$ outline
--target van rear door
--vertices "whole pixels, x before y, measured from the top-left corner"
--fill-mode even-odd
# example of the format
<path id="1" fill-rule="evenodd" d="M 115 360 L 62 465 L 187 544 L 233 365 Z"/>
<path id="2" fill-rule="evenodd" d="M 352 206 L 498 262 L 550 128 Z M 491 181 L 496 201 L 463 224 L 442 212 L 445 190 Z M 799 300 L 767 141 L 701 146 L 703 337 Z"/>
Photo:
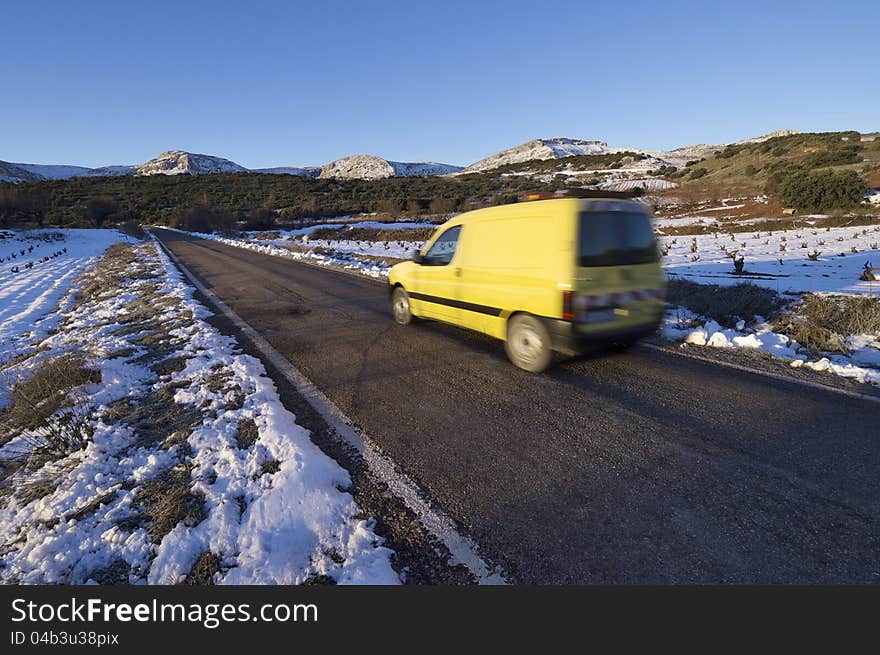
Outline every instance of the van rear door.
<path id="1" fill-rule="evenodd" d="M 663 279 L 655 240 L 649 215 L 634 203 L 596 202 L 578 216 L 577 260 L 575 291 L 579 322 L 591 324 L 627 323 L 632 324 L 650 322 L 656 318 L 658 301 L 662 296 Z"/>

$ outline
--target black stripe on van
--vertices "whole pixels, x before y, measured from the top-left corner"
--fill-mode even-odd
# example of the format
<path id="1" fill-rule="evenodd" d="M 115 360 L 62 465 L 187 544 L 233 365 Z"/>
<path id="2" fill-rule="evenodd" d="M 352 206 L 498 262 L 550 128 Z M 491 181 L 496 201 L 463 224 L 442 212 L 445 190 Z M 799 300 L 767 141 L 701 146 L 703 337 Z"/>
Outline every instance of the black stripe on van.
<path id="1" fill-rule="evenodd" d="M 502 309 L 440 297 L 424 294 L 410 292 L 408 295 L 414 299 L 443 305 L 493 316 L 501 316 Z"/>

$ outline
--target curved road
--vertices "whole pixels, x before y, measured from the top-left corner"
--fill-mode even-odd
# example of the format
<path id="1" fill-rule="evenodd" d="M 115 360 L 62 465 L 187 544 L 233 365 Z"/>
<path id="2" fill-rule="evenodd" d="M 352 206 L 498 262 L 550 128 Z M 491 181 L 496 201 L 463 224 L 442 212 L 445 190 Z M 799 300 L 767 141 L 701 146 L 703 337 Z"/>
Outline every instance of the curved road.
<path id="1" fill-rule="evenodd" d="M 507 362 L 500 343 L 455 328 L 429 322 L 401 328 L 390 319 L 386 287 L 371 281 L 164 230 L 155 233 L 201 281 L 293 363 L 434 498 L 513 580 L 522 583 L 743 583 L 880 582 L 880 405 L 655 351 L 641 350 L 569 361 L 538 377 L 519 371 Z"/>

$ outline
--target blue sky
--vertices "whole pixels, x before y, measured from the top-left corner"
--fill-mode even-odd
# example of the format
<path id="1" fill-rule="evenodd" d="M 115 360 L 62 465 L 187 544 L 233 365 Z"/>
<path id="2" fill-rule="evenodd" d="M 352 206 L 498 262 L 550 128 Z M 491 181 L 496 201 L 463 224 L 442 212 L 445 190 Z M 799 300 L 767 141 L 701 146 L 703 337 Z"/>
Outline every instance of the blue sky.
<path id="1" fill-rule="evenodd" d="M 557 136 L 605 140 L 612 144 L 664 149 L 698 142 L 723 143 L 782 128 L 815 131 L 880 129 L 880 2 L 639 2 L 525 2 L 313 1 L 307 2 L 64 2 L 3 0 L 0 11 L 0 160 L 89 165 L 140 163 L 172 147 L 227 157 L 247 167 L 320 164 L 352 153 L 368 153 L 403 161 L 429 160 L 465 164 L 531 138 Z"/>

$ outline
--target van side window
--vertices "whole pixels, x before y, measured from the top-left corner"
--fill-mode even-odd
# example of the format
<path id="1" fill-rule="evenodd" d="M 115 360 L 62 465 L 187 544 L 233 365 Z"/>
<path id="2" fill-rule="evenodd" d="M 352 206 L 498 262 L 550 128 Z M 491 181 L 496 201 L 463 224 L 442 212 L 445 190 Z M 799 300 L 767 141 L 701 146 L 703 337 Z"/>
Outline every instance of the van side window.
<path id="1" fill-rule="evenodd" d="M 447 230 L 437 239 L 426 254 L 424 255 L 422 263 L 426 265 L 441 266 L 449 264 L 453 258 L 456 250 L 457 244 L 461 229 L 460 225 Z"/>

